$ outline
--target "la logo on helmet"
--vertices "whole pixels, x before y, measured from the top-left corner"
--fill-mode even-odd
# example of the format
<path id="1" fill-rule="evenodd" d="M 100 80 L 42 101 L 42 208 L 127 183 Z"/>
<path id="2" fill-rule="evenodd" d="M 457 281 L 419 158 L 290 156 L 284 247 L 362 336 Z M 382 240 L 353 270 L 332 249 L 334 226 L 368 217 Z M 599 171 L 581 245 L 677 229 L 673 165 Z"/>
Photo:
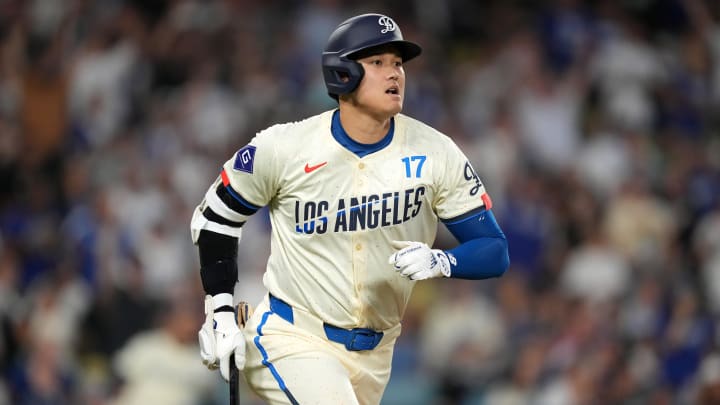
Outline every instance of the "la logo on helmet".
<path id="1" fill-rule="evenodd" d="M 396 28 L 396 24 L 392 18 L 385 16 L 381 16 L 378 21 L 379 25 L 381 25 L 385 27 L 385 28 L 381 30 L 381 33 L 384 34 L 388 32 L 394 31 Z"/>

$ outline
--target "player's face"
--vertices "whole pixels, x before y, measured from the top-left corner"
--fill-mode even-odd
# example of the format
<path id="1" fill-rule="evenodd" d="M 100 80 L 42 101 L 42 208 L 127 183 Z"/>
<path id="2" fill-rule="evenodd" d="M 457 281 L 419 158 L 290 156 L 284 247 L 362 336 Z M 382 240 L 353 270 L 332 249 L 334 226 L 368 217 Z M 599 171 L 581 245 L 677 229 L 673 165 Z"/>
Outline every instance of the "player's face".
<path id="1" fill-rule="evenodd" d="M 372 113 L 389 117 L 398 113 L 402 110 L 405 85 L 405 75 L 402 59 L 397 51 L 389 49 L 380 53 L 358 59 L 357 62 L 361 64 L 365 71 L 363 79 L 355 92 L 355 102 Z"/>

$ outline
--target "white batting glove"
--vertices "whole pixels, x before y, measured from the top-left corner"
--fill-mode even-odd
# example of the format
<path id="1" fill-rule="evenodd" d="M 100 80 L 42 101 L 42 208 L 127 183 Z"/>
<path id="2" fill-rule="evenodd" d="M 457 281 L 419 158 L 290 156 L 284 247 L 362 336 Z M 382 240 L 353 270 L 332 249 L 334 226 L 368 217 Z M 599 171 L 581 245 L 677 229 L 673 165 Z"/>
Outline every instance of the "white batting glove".
<path id="1" fill-rule="evenodd" d="M 411 280 L 423 280 L 431 278 L 444 277 L 450 277 L 451 273 L 450 263 L 447 255 L 444 251 L 437 249 L 432 249 L 426 244 L 421 242 L 407 241 L 392 241 L 392 245 L 397 251 L 389 257 L 389 263 L 403 276 L 407 277 Z"/>
<path id="2" fill-rule="evenodd" d="M 213 296 L 207 295 L 205 301 L 205 309 L 206 319 L 198 333 L 201 356 L 204 364 L 211 370 L 219 368 L 222 376 L 225 380 L 229 380 L 230 355 L 234 352 L 235 366 L 241 371 L 245 366 L 245 341 L 243 335 L 236 322 L 234 312 L 221 312 L 215 313 L 214 310 L 223 306 L 227 305 L 232 307 L 232 295 L 225 293 Z"/>

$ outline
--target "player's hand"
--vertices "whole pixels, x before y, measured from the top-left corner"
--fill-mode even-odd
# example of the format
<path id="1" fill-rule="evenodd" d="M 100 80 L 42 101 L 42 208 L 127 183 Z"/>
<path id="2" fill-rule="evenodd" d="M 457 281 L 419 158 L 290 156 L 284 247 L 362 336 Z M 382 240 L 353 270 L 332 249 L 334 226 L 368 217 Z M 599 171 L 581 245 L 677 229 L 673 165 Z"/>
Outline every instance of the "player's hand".
<path id="1" fill-rule="evenodd" d="M 226 301 L 225 297 L 217 297 L 224 295 L 230 296 L 229 304 L 232 305 L 232 296 L 228 294 L 219 294 L 213 297 L 207 295 L 205 303 L 206 319 L 198 333 L 201 356 L 204 364 L 211 370 L 219 368 L 222 376 L 225 380 L 229 380 L 230 355 L 234 352 L 235 366 L 241 371 L 245 364 L 245 341 L 242 333 L 237 324 L 234 312 L 214 312 L 215 309 L 224 305 L 219 301 Z"/>
<path id="2" fill-rule="evenodd" d="M 422 280 L 439 277 L 450 277 L 451 273 L 450 263 L 446 253 L 438 249 L 432 249 L 425 243 L 409 241 L 392 241 L 392 247 L 398 250 L 389 257 L 389 263 L 403 276 L 407 277 L 411 280 Z"/>

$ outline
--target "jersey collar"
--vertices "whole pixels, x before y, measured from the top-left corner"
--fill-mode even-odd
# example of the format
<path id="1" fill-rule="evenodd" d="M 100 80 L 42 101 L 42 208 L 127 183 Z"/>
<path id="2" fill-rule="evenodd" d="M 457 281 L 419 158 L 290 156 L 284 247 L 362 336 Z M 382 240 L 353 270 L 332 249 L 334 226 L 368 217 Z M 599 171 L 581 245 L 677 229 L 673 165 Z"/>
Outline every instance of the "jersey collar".
<path id="1" fill-rule="evenodd" d="M 335 110 L 332 117 L 331 130 L 334 139 L 344 147 L 361 158 L 365 156 L 378 151 L 389 145 L 393 138 L 395 125 L 394 116 L 390 121 L 390 127 L 387 134 L 381 140 L 376 143 L 370 144 L 364 144 L 354 141 L 345 131 L 340 121 L 339 110 Z"/>

